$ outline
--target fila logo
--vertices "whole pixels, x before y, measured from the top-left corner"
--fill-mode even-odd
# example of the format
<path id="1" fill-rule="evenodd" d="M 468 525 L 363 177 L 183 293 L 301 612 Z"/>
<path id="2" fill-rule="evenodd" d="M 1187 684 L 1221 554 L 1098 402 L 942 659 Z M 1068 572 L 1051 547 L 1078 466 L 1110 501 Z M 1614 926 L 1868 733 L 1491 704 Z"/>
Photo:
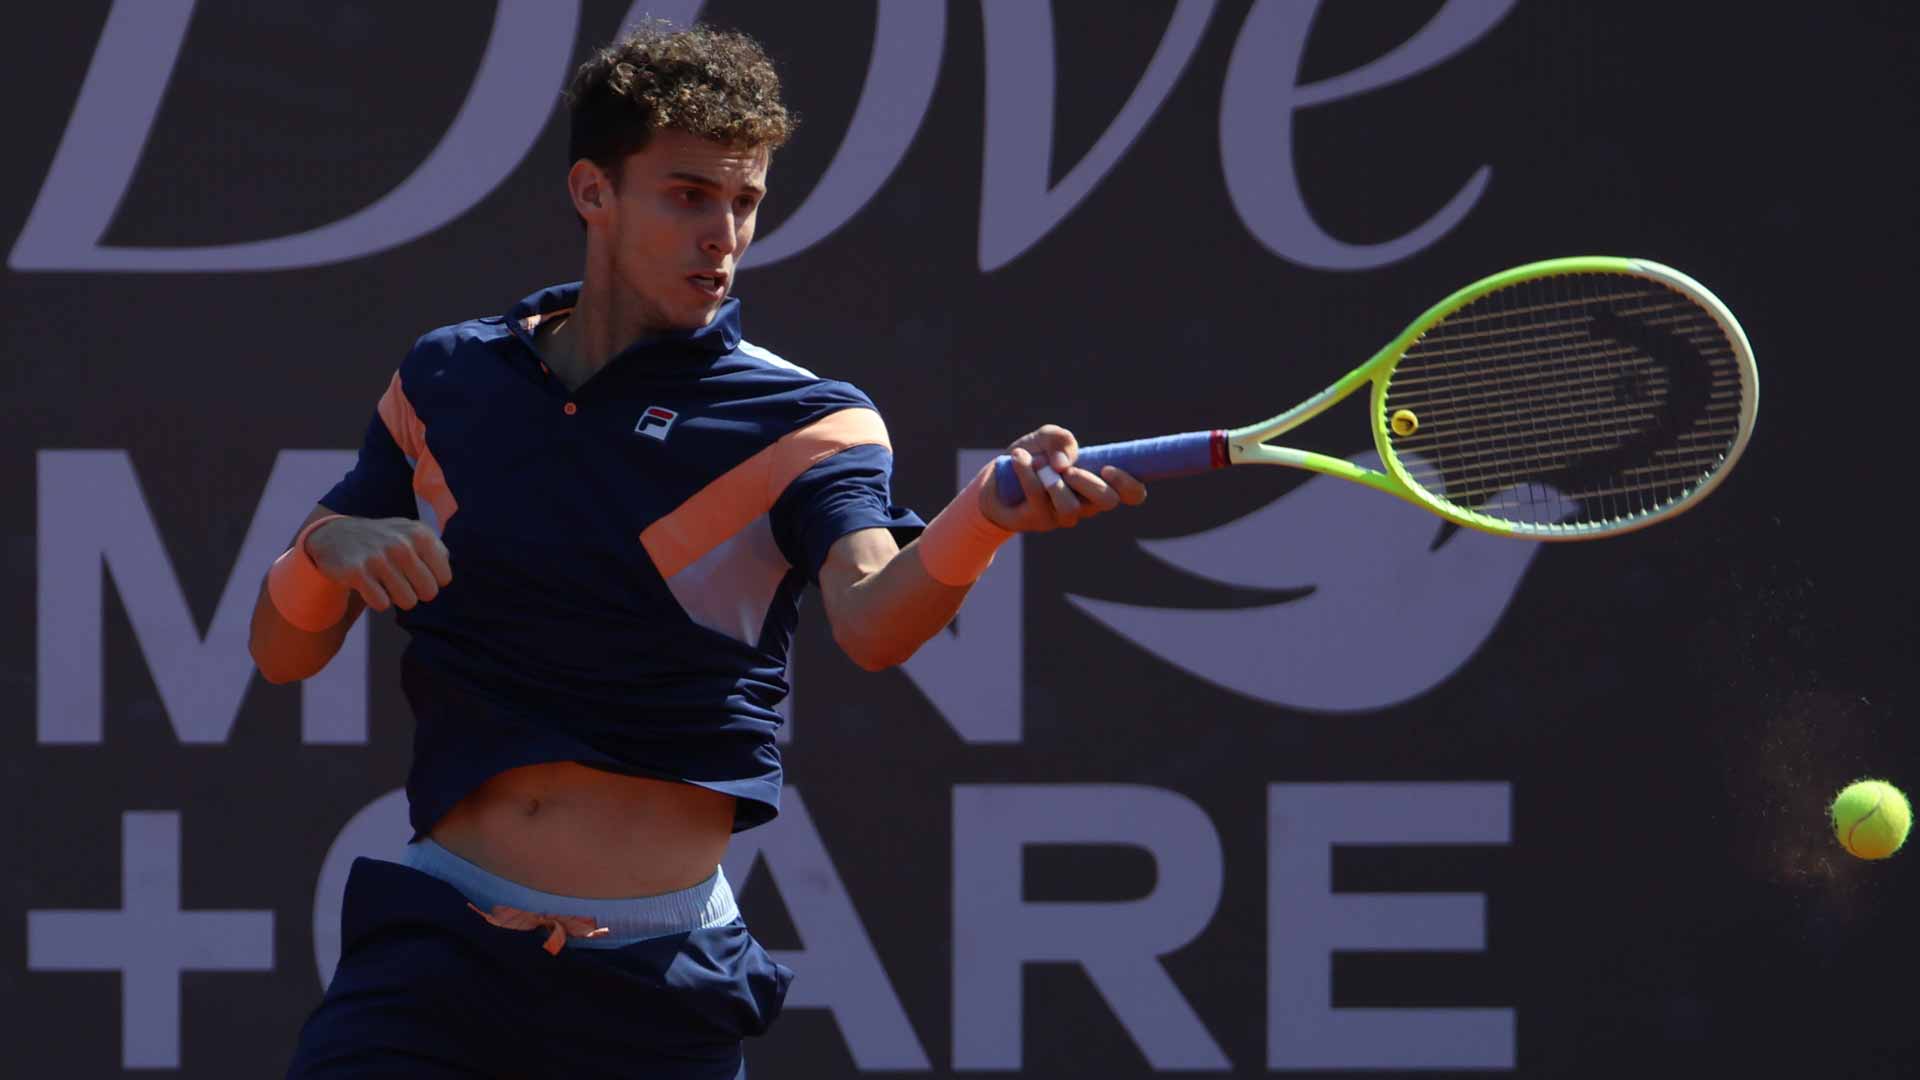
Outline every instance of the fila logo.
<path id="1" fill-rule="evenodd" d="M 653 406 L 646 409 L 636 425 L 635 432 L 663 442 L 667 439 L 671 426 L 677 418 L 677 412 L 657 406 Z"/>

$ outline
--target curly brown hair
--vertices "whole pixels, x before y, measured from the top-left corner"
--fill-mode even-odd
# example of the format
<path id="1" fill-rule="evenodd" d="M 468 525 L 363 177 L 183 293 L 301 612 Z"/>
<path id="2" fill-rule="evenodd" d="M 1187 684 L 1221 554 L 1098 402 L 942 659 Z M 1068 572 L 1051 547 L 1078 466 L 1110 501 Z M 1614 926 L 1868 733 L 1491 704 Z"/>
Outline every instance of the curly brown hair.
<path id="1" fill-rule="evenodd" d="M 781 102 L 779 77 L 762 47 L 747 34 L 701 24 L 680 28 L 658 19 L 633 26 L 578 67 L 565 92 L 571 113 L 569 165 L 583 158 L 617 174 L 620 161 L 646 146 L 654 130 L 673 129 L 734 146 L 777 148 L 789 139 L 798 120 Z"/>

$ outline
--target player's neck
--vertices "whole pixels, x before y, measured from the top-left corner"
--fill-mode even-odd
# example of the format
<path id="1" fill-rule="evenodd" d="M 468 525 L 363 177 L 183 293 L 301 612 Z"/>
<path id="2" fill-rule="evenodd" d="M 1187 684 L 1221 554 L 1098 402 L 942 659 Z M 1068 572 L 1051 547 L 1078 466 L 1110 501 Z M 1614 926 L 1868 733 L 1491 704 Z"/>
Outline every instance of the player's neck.
<path id="1" fill-rule="evenodd" d="M 605 284 L 590 273 L 584 280 L 576 305 L 565 321 L 556 328 L 543 349 L 543 358 L 555 375 L 571 389 L 577 388 L 606 366 L 613 357 L 634 343 L 661 332 L 646 315 L 646 305 Z"/>

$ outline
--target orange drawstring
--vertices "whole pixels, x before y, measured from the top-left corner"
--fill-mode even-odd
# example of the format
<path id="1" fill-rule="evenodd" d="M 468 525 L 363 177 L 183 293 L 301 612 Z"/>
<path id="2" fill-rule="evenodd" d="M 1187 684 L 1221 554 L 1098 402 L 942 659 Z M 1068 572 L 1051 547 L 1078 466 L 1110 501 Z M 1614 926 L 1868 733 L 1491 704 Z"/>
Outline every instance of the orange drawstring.
<path id="1" fill-rule="evenodd" d="M 558 955 L 568 937 L 591 938 L 610 934 L 610 928 L 595 925 L 595 921 L 588 915 L 555 915 L 525 911 L 505 905 L 496 905 L 490 915 L 469 902 L 468 907 L 492 925 L 507 929 L 525 931 L 550 926 L 551 932 L 542 947 L 550 954 Z"/>

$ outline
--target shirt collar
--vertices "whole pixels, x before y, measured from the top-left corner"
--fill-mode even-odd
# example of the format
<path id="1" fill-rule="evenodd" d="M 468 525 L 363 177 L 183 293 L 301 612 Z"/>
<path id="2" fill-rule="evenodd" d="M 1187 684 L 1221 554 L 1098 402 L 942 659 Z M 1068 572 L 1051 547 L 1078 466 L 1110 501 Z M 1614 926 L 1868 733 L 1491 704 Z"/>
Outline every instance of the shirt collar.
<path id="1" fill-rule="evenodd" d="M 704 361 L 733 352 L 742 340 L 739 299 L 729 297 L 707 325 L 693 330 L 670 332 L 635 341 L 619 352 L 609 363 L 632 354 L 659 350 Z M 533 348 L 531 330 L 545 316 L 577 306 L 582 284 L 576 281 L 547 287 L 525 297 L 510 309 L 506 321 L 511 332 L 529 347 Z"/>

